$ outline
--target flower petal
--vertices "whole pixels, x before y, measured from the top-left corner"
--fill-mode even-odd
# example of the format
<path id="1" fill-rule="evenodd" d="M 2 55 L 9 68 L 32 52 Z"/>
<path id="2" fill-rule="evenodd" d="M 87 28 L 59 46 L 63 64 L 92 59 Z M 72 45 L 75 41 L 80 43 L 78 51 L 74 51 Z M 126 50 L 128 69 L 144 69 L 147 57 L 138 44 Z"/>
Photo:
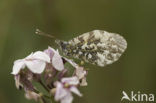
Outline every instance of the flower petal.
<path id="1" fill-rule="evenodd" d="M 84 78 L 87 73 L 86 70 L 85 71 L 83 67 L 78 67 L 80 68 L 76 68 L 76 76 L 80 79 Z"/>
<path id="2" fill-rule="evenodd" d="M 87 86 L 88 84 L 86 80 L 86 77 L 82 78 L 80 85 L 81 86 Z"/>
<path id="3" fill-rule="evenodd" d="M 53 48 L 49 47 L 47 48 L 49 49 L 44 50 L 44 54 L 45 52 L 50 58 L 51 60 L 53 57 L 55 52 L 56 52 Z"/>
<path id="4" fill-rule="evenodd" d="M 58 52 L 56 52 L 53 57 L 52 60 L 52 64 L 56 70 L 61 71 L 65 68 L 64 67 L 63 61 L 61 57 Z"/>
<path id="5" fill-rule="evenodd" d="M 69 63 L 75 68 L 78 68 L 79 67 L 78 64 L 77 64 L 71 60 L 67 58 L 63 57 L 63 59 L 64 59 Z"/>
<path id="6" fill-rule="evenodd" d="M 50 62 L 50 58 L 46 53 L 39 51 L 38 51 L 34 53 L 31 58 L 34 59 L 42 60 L 48 62 L 49 63 Z"/>
<path id="7" fill-rule="evenodd" d="M 15 75 L 19 73 L 19 71 L 25 67 L 25 64 L 23 59 L 19 59 L 21 60 L 16 60 L 14 63 L 13 70 L 11 74 Z"/>
<path id="8" fill-rule="evenodd" d="M 55 100 L 58 101 L 60 100 L 68 94 L 68 92 L 65 88 L 64 90 L 62 83 L 58 82 L 55 82 L 56 87 Z"/>
<path id="9" fill-rule="evenodd" d="M 25 63 L 29 70 L 33 72 L 34 73 L 40 74 L 44 71 L 46 64 L 44 61 L 38 60 L 34 60 L 32 61 L 25 61 Z"/>
<path id="10" fill-rule="evenodd" d="M 62 78 L 61 82 L 66 83 L 70 85 L 78 85 L 79 83 L 79 79 L 75 76 L 72 77 Z"/>
<path id="11" fill-rule="evenodd" d="M 73 97 L 71 93 L 69 91 L 68 93 L 65 97 L 61 99 L 61 103 L 72 103 L 73 99 Z"/>
<path id="12" fill-rule="evenodd" d="M 15 84 L 17 89 L 19 89 L 23 88 L 23 86 L 21 82 L 20 81 L 20 75 L 15 75 L 14 80 L 15 78 Z"/>
<path id="13" fill-rule="evenodd" d="M 75 86 L 71 86 L 73 87 L 70 87 L 70 91 L 81 97 L 82 95 L 79 91 Z"/>

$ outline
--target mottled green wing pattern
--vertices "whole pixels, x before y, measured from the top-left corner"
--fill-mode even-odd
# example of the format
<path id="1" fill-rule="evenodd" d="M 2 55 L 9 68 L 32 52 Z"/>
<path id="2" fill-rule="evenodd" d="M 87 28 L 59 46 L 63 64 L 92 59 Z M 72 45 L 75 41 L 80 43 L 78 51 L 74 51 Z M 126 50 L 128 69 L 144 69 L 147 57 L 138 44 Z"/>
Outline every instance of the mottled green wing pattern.
<path id="1" fill-rule="evenodd" d="M 112 63 L 118 60 L 127 47 L 127 43 L 125 39 L 121 36 L 118 34 L 112 33 L 106 32 L 108 31 L 99 30 L 95 30 L 87 33 L 85 33 L 67 42 L 63 42 L 62 45 L 63 51 L 65 55 L 80 59 L 84 61 L 89 63 L 99 65 L 97 66 L 102 66 L 102 67 Z"/>

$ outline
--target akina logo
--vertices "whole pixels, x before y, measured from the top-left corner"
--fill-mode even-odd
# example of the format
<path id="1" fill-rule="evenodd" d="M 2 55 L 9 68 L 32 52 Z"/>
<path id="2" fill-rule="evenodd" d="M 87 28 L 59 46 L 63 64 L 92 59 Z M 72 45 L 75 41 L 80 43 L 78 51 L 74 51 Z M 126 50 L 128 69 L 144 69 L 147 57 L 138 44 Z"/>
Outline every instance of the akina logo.
<path id="1" fill-rule="evenodd" d="M 151 94 L 141 93 L 140 91 L 136 92 L 132 91 L 130 92 L 132 93 L 128 94 L 124 91 L 122 91 L 122 95 L 123 95 L 121 99 L 121 101 L 127 101 L 125 100 L 129 101 L 133 101 L 137 102 L 135 101 L 142 102 L 154 102 L 155 100 L 155 98 L 154 94 L 150 93 Z"/>

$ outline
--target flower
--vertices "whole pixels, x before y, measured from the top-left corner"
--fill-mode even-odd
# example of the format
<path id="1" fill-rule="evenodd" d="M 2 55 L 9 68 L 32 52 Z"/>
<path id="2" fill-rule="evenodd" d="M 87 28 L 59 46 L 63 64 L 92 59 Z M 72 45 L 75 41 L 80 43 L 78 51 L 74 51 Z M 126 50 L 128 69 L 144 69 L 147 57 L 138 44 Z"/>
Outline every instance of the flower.
<path id="1" fill-rule="evenodd" d="M 48 55 L 45 53 L 40 51 L 36 51 L 38 52 L 32 53 L 30 55 L 23 59 L 16 60 L 14 63 L 12 74 L 15 75 L 17 75 L 20 71 L 20 70 L 25 68 L 26 65 L 27 67 L 31 72 L 35 73 L 40 74 L 44 71 L 46 64 L 46 63 L 50 63 L 50 59 Z"/>
<path id="2" fill-rule="evenodd" d="M 64 69 L 64 66 L 62 58 L 59 53 L 58 50 L 56 52 L 53 48 L 49 47 L 47 47 L 49 48 L 44 51 L 48 56 L 49 54 L 50 60 L 51 61 L 53 66 L 56 70 L 61 71 Z"/>
<path id="3" fill-rule="evenodd" d="M 79 79 L 81 82 L 80 81 L 80 86 L 87 86 L 88 84 L 86 80 L 87 71 L 83 69 L 85 68 L 83 67 L 82 67 L 77 64 L 71 60 L 67 58 L 63 57 L 63 59 L 72 65 L 76 70 L 75 69 L 75 74 Z"/>
<path id="4" fill-rule="evenodd" d="M 79 67 L 77 68 L 76 69 L 76 76 L 80 79 L 84 78 L 87 73 L 86 69 L 85 71 L 83 67 Z"/>
<path id="5" fill-rule="evenodd" d="M 47 47 L 49 48 L 43 51 L 37 51 L 22 59 L 16 60 L 14 63 L 12 73 L 14 75 L 16 86 L 19 89 L 23 88 L 25 92 L 25 97 L 28 99 L 35 99 L 33 100 L 38 101 L 45 102 L 47 98 L 48 99 L 52 99 L 52 98 L 48 96 L 54 96 L 54 100 L 59 102 L 62 103 L 72 103 L 73 99 L 73 93 L 81 97 L 82 95 L 79 91 L 77 87 L 82 86 L 86 86 L 87 84 L 86 80 L 87 70 L 77 64 L 73 61 L 64 57 L 59 54 L 58 50 L 54 50 L 53 48 L 49 47 Z M 49 95 L 43 93 L 37 88 L 36 87 L 33 82 L 37 82 L 49 93 L 51 93 Z M 74 71 L 70 72 L 70 68 L 64 65 L 67 63 L 71 64 L 74 68 Z M 27 67 L 27 69 L 23 68 Z"/>
<path id="6" fill-rule="evenodd" d="M 64 69 L 64 65 L 63 60 L 58 51 L 57 49 L 57 51 L 50 47 L 47 48 L 49 49 L 44 50 L 44 54 L 45 52 L 50 58 L 50 63 L 47 64 L 46 67 L 44 75 L 44 78 L 46 85 L 50 86 L 52 81 L 53 81 L 54 77 L 55 76 L 56 76 L 58 70 L 59 72 L 59 76 L 60 78 L 64 75 L 66 70 Z"/>
<path id="7" fill-rule="evenodd" d="M 76 75 L 79 79 L 80 81 L 81 79 L 80 86 L 87 86 L 88 84 L 86 80 L 87 71 L 83 69 L 85 68 L 83 67 L 77 67 L 76 70 L 75 75 L 76 73 Z"/>
<path id="8" fill-rule="evenodd" d="M 62 103 L 72 103 L 73 99 L 72 93 L 74 93 L 79 96 L 83 96 L 82 95 L 79 91 L 76 86 L 79 84 L 79 80 L 75 75 L 74 77 L 70 77 L 62 78 L 60 83 L 59 81 L 55 82 L 56 89 L 55 94 L 55 99 L 56 101 L 60 101 Z"/>

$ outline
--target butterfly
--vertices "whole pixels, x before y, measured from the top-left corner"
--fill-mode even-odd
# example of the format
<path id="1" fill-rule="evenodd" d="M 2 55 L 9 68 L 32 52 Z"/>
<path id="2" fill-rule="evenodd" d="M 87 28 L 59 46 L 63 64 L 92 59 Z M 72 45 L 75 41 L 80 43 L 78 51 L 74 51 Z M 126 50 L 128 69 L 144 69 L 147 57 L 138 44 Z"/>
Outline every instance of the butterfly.
<path id="1" fill-rule="evenodd" d="M 111 33 L 103 30 L 93 30 L 93 31 L 85 33 L 68 41 L 65 41 L 56 39 L 55 41 L 59 46 L 64 55 L 82 60 L 88 63 L 94 64 L 99 66 L 103 67 L 109 64 L 111 64 L 116 61 L 117 61 L 126 49 L 127 47 L 127 43 L 125 39 L 120 35 L 115 33 Z"/>

